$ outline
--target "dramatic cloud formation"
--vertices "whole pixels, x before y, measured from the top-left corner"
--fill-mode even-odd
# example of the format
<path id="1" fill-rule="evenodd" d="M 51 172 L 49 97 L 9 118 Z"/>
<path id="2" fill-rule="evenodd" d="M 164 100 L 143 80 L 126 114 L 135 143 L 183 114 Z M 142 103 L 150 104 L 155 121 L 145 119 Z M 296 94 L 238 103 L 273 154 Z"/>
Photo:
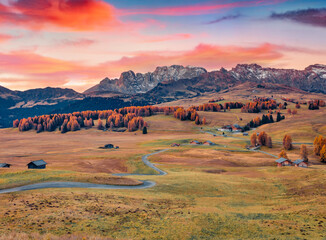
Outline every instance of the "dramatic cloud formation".
<path id="1" fill-rule="evenodd" d="M 326 27 L 326 8 L 322 8 L 320 9 L 309 9 L 293 11 L 289 11 L 284 13 L 273 13 L 271 16 L 272 19 L 286 19 L 294 21 L 301 23 L 308 24 L 316 26 Z"/>
<path id="2" fill-rule="evenodd" d="M 0 23 L 8 23 L 17 25 L 17 24 L 27 28 L 36 29 L 40 29 L 45 27 L 48 25 L 65 28 L 77 31 L 91 30 L 100 28 L 107 29 L 114 26 L 117 21 L 114 16 L 114 8 L 106 2 L 97 0 L 46 0 L 42 1 L 38 0 L 18 0 L 16 1 L 9 1 L 9 5 L 0 4 Z"/>
<path id="3" fill-rule="evenodd" d="M 286 1 L 287 0 L 249 0 L 247 1 L 238 1 L 230 3 L 229 2 L 221 3 L 208 2 L 199 4 L 191 5 L 186 5 L 173 7 L 173 6 L 157 8 L 133 9 L 126 9 L 118 10 L 119 15 L 158 15 L 177 16 L 198 15 L 215 13 L 220 10 L 233 8 L 248 7 L 264 5 L 270 5 Z"/>
<path id="4" fill-rule="evenodd" d="M 68 86 L 72 82 L 76 89 L 83 90 L 95 83 L 106 76 L 111 77 L 119 77 L 121 72 L 131 70 L 138 72 L 142 72 L 153 71 L 157 66 L 177 64 L 187 65 L 202 66 L 212 70 L 222 67 L 231 67 L 239 63 L 257 62 L 261 64 L 268 63 L 274 60 L 282 58 L 281 48 L 270 44 L 264 44 L 254 47 L 249 48 L 234 46 L 223 46 L 200 44 L 193 50 L 181 52 L 136 52 L 130 57 L 124 57 L 119 60 L 106 62 L 95 66 L 89 66 L 76 62 L 65 61 L 46 57 L 27 52 L 15 52 L 8 54 L 0 54 L 0 73 L 5 72 L 9 74 L 10 78 L 6 78 L 7 83 L 12 87 L 17 88 L 27 85 L 27 82 L 32 80 L 39 86 Z M 80 79 L 79 84 L 76 84 L 75 78 Z M 24 77 L 14 78 L 17 74 Z"/>
<path id="5" fill-rule="evenodd" d="M 320 0 L 202 0 L 158 1 L 112 0 L 0 0 L 0 84 L 15 89 L 24 89 L 49 86 L 68 87 L 81 91 L 97 83 L 105 77 L 119 77 L 121 72 L 131 70 L 138 72 L 152 71 L 158 66 L 175 64 L 201 66 L 211 70 L 223 67 L 230 68 L 239 63 L 257 63 L 265 66 L 299 68 L 316 63 L 324 64 L 326 51 L 324 40 L 326 36 L 325 28 L 308 27 L 310 26 L 326 27 L 326 5 Z M 304 28 L 272 19 L 289 20 L 306 24 Z M 299 8 L 308 10 L 286 11 Z"/>

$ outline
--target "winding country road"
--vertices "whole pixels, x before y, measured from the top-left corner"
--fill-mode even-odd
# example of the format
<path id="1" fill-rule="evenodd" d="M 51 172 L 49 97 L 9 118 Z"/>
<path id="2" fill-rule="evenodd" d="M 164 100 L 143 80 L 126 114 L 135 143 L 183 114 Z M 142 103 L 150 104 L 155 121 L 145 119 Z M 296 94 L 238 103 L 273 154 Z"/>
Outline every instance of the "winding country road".
<path id="1" fill-rule="evenodd" d="M 31 190 L 50 188 L 78 188 L 101 189 L 141 189 L 150 188 L 156 185 L 156 183 L 152 181 L 140 181 L 144 183 L 142 185 L 132 186 L 113 185 L 97 184 L 90 183 L 72 182 L 48 182 L 32 184 L 14 188 L 0 190 L 0 194 Z M 118 176 L 151 176 L 166 175 L 166 172 L 158 168 L 152 163 L 148 159 L 148 157 L 168 150 L 170 149 L 165 149 L 158 151 L 142 156 L 142 160 L 144 164 L 158 172 L 158 174 L 134 174 L 130 173 L 112 174 Z"/>

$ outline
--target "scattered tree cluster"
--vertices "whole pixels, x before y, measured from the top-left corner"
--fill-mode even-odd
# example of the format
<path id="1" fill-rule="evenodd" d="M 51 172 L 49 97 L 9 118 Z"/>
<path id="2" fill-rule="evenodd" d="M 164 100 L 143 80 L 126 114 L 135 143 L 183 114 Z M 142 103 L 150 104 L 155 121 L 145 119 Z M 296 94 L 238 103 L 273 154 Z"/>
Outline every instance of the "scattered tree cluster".
<path id="1" fill-rule="evenodd" d="M 270 148 L 272 148 L 272 141 L 271 137 L 265 132 L 263 131 L 259 133 L 258 137 L 257 138 L 257 133 L 253 133 L 251 136 L 250 140 L 251 142 L 251 146 L 255 146 L 259 145 L 262 146 L 266 146 Z"/>
<path id="2" fill-rule="evenodd" d="M 195 124 L 198 125 L 202 124 L 202 122 L 199 115 L 195 109 L 194 107 L 188 108 L 186 111 L 183 107 L 179 107 L 174 113 L 174 117 L 181 120 L 182 121 L 190 120 L 191 121 L 195 121 Z M 206 123 L 206 118 L 205 121 Z"/>
<path id="3" fill-rule="evenodd" d="M 321 107 L 325 107 L 325 101 L 317 99 L 315 100 L 309 101 L 308 104 L 309 104 L 308 109 L 311 110 L 318 110 L 320 106 Z"/>
<path id="4" fill-rule="evenodd" d="M 198 111 L 206 111 L 219 112 L 223 110 L 225 111 L 227 110 L 234 109 L 238 109 L 242 107 L 243 105 L 243 103 L 239 102 L 227 102 L 223 104 L 210 103 L 206 103 L 198 106 L 193 106 L 194 109 Z"/>
<path id="5" fill-rule="evenodd" d="M 241 108 L 241 112 L 246 113 L 258 113 L 262 111 L 260 110 L 273 110 L 281 106 L 282 108 L 284 107 L 280 105 L 282 104 L 277 104 L 275 100 L 270 100 L 267 98 L 257 98 L 252 102 L 250 102 L 246 104 Z"/>

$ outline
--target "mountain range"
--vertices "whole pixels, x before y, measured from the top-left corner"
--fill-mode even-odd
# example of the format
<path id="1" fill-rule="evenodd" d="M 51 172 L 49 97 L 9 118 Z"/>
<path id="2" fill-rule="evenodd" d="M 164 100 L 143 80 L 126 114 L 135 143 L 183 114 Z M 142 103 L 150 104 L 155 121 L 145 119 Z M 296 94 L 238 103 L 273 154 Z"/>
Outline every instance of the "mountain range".
<path id="1" fill-rule="evenodd" d="M 8 127 L 15 118 L 25 117 L 43 114 L 77 111 L 116 108 L 133 105 L 140 105 L 155 104 L 185 98 L 189 98 L 202 95 L 208 92 L 216 92 L 248 82 L 258 84 L 281 86 L 280 85 L 299 89 L 304 91 L 326 93 L 326 65 L 317 64 L 309 66 L 303 70 L 267 68 L 264 68 L 256 64 L 240 64 L 230 70 L 222 68 L 220 70 L 208 72 L 205 68 L 176 65 L 157 67 L 154 72 L 149 72 L 144 74 L 131 71 L 123 72 L 118 79 L 113 79 L 105 78 L 98 84 L 85 91 L 84 93 L 79 93 L 71 89 L 54 88 L 34 89 L 23 91 L 13 91 L 4 87 L 0 86 L 0 127 Z M 108 93 L 114 94 L 114 97 L 106 97 Z"/>

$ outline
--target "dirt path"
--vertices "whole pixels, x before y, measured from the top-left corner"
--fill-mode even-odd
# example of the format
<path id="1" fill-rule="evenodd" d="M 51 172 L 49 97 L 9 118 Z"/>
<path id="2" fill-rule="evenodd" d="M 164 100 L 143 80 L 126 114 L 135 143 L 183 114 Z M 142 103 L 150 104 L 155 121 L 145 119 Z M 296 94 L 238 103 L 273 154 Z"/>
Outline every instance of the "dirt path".
<path id="1" fill-rule="evenodd" d="M 156 185 L 156 183 L 152 181 L 143 181 L 139 180 L 144 183 L 142 185 L 132 186 L 111 185 L 99 184 L 86 183 L 76 182 L 49 182 L 39 183 L 13 188 L 0 190 L 0 194 L 5 193 L 9 193 L 23 191 L 40 189 L 51 188 L 78 188 L 101 189 L 143 189 L 152 187 Z M 141 176 L 166 175 L 166 172 L 158 168 L 152 163 L 148 159 L 148 157 L 168 150 L 170 149 L 165 149 L 158 151 L 142 156 L 142 160 L 144 164 L 158 172 L 158 174 L 134 174 L 130 173 L 114 174 L 112 175 L 119 176 L 134 176 L 136 175 Z"/>

